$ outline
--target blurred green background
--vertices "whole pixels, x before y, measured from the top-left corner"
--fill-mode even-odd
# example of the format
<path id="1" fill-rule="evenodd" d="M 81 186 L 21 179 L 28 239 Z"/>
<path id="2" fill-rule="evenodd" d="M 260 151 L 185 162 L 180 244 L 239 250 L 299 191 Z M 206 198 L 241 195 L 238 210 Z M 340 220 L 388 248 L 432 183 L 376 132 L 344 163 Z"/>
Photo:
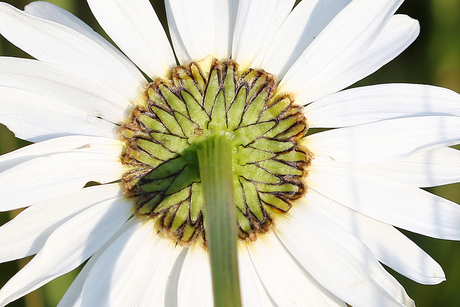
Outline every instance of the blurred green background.
<path id="1" fill-rule="evenodd" d="M 460 0 L 406 0 L 397 13 L 407 14 L 421 22 L 421 33 L 418 39 L 401 55 L 376 73 L 361 81 L 358 85 L 392 82 L 404 82 L 430 84 L 446 87 L 460 92 Z M 417 284 L 392 272 L 403 285 L 419 307 L 455 307 L 460 306 L 460 242 L 451 242 L 432 239 L 409 233 L 405 233 L 417 243 L 442 265 L 447 277 L 447 281 L 437 286 L 425 286 Z M 9 305 L 13 307 L 29 307 L 56 306 L 62 296 L 76 275 L 76 270 L 51 282 L 40 289 Z M 102 34 L 102 32 L 84 0 L 52 0 L 48 2 L 54 3 L 74 13 Z M 0 154 L 7 153 L 28 143 L 14 138 L 13 134 L 0 124 Z M 2 285 L 31 258 L 0 264 L 0 286 Z M 430 191 L 460 204 L 460 183 L 431 189 Z M 27 57 L 26 54 L 0 37 L 0 55 Z M 25 5 L 33 1 L 23 0 L 7 0 L 6 2 L 22 9 Z M 159 15 L 164 17 L 164 6 L 161 1 L 151 1 Z M 0 224 L 4 223 L 19 212 L 0 213 Z"/>

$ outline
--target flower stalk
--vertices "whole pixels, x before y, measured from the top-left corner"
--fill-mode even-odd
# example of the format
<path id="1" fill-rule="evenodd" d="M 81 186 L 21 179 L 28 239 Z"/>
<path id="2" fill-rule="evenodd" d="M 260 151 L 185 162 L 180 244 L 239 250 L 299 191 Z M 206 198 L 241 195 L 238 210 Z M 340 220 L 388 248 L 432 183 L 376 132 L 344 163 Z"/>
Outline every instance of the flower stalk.
<path id="1" fill-rule="evenodd" d="M 241 299 L 239 281 L 237 254 L 237 231 L 235 206 L 233 194 L 232 163 L 232 151 L 230 142 L 224 135 L 216 135 L 203 141 L 197 152 L 198 156 L 204 203 L 204 221 L 207 246 L 210 254 L 214 299 L 215 307 L 232 306 L 241 306 Z"/>

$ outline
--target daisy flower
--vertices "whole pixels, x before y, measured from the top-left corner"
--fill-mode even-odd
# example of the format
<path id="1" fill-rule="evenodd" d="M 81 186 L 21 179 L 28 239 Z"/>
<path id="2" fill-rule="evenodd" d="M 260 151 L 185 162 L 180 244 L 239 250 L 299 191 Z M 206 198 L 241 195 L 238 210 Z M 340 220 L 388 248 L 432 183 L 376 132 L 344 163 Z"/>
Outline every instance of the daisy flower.
<path id="1" fill-rule="evenodd" d="M 35 143 L 0 157 L 0 211 L 25 208 L 17 217 L 0 227 L 0 261 L 4 262 L 32 255 L 36 256 L 0 289 L 0 307 L 11 302 L 87 262 L 60 302 L 61 306 L 213 306 L 213 297 L 208 238 L 204 200 L 208 191 L 227 192 L 227 188 L 206 188 L 201 147 L 205 140 L 222 138 L 228 149 L 212 165 L 230 162 L 235 232 L 242 306 L 415 306 L 403 287 L 383 268 L 382 264 L 421 284 L 437 284 L 446 279 L 440 265 L 396 228 L 436 238 L 460 240 L 460 206 L 421 189 L 460 181 L 460 152 L 448 146 L 460 143 L 460 95 L 449 90 L 428 85 L 390 84 L 344 89 L 385 65 L 413 42 L 419 32 L 418 22 L 407 16 L 394 14 L 403 0 L 369 0 L 303 1 L 294 7 L 295 0 L 169 0 L 165 1 L 170 41 L 148 0 L 87 0 L 92 12 L 119 50 L 74 15 L 48 2 L 33 2 L 21 10 L 0 2 L 0 34 L 36 59 L 0 57 L 0 119 L 17 137 Z"/>

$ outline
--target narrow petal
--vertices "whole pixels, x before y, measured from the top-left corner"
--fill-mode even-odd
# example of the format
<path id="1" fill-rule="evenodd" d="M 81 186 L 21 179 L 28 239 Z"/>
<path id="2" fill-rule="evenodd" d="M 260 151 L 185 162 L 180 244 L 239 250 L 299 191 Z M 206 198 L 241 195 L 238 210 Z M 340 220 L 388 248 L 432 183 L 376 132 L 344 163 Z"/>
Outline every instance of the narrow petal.
<path id="1" fill-rule="evenodd" d="M 132 106 L 129 101 L 124 99 L 110 88 L 98 83 L 94 80 L 65 68 L 60 66 L 35 60 L 16 58 L 0 57 L 0 86 L 12 87 L 34 93 L 53 100 L 58 100 L 63 103 L 73 107 L 94 117 L 99 117 L 114 123 L 120 123 L 124 120 L 126 116 L 125 112 Z"/>
<path id="2" fill-rule="evenodd" d="M 370 75 L 395 58 L 409 46 L 418 37 L 420 30 L 420 26 L 418 21 L 405 15 L 393 15 L 381 33 L 368 49 L 361 54 L 358 59 L 349 64 L 347 68 L 332 78 L 325 84 L 323 88 L 317 88 L 316 97 L 319 98 L 343 89 Z M 313 96 L 309 100 L 314 101 Z"/>
<path id="3" fill-rule="evenodd" d="M 358 240 L 342 228 L 320 214 L 310 211 L 306 207 L 303 214 L 292 214 L 290 218 L 280 218 L 277 233 L 283 243 L 296 259 L 320 284 L 346 302 L 354 307 L 374 306 L 378 303 L 382 306 L 416 306 L 406 294 L 403 287 L 387 272 L 383 268 L 372 253 Z"/>
<path id="4" fill-rule="evenodd" d="M 267 50 L 275 36 L 281 25 L 289 14 L 294 5 L 295 1 L 291 0 L 286 0 L 282 1 L 276 0 L 240 0 L 238 10 L 233 41 L 232 58 L 240 64 L 242 69 L 251 67 L 256 68 L 260 68 Z"/>
<path id="5" fill-rule="evenodd" d="M 286 19 L 280 28 L 271 44 L 263 61 L 262 66 L 265 70 L 276 75 L 281 80 L 288 70 L 330 21 L 347 5 L 352 1 L 350 0 L 322 1 L 323 0 L 311 0 L 309 1 L 301 1 L 293 10 Z"/>
<path id="6" fill-rule="evenodd" d="M 423 150 L 402 160 L 388 163 L 374 164 L 354 164 L 350 166 L 355 169 L 380 175 L 418 187 L 430 187 L 460 182 L 460 151 L 452 148 L 445 147 L 432 150 Z"/>
<path id="7" fill-rule="evenodd" d="M 85 280 L 88 276 L 88 274 L 93 266 L 106 249 L 110 247 L 115 240 L 123 234 L 135 224 L 138 223 L 138 219 L 130 219 L 120 227 L 112 237 L 106 241 L 104 243 L 91 257 L 88 261 L 83 267 L 66 292 L 60 301 L 57 307 L 74 307 L 81 306 L 81 300 L 82 298 L 81 293 L 83 289 Z"/>
<path id="8" fill-rule="evenodd" d="M 254 266 L 263 284 L 274 301 L 279 306 L 290 306 L 294 305 L 317 306 L 328 306 L 328 302 L 321 290 L 324 290 L 309 274 L 301 270 L 290 254 L 282 245 L 274 233 L 261 236 L 254 242 L 247 245 L 248 250 Z"/>
<path id="9" fill-rule="evenodd" d="M 168 1 L 165 5 L 169 8 L 173 22 L 179 38 L 173 42 L 176 50 L 176 44 L 182 44 L 185 48 L 189 56 L 194 60 L 202 60 L 209 56 L 220 59 L 225 59 L 230 57 L 231 53 L 231 44 L 233 36 L 233 32 L 236 16 L 238 1 L 220 0 L 202 0 L 196 1 L 177 0 L 173 1 Z"/>
<path id="10" fill-rule="evenodd" d="M 269 295 L 267 291 L 261 282 L 256 272 L 248 251 L 246 242 L 241 242 L 238 251 L 238 257 L 239 273 L 241 293 L 242 303 L 242 307 L 275 307 L 276 305 L 272 300 Z"/>
<path id="11" fill-rule="evenodd" d="M 422 116 L 393 119 L 321 132 L 311 135 L 304 139 L 304 145 L 317 156 L 328 156 L 336 160 L 344 162 L 371 163 L 380 163 L 400 160 L 420 150 L 453 145 L 460 143 L 460 116 Z"/>
<path id="12" fill-rule="evenodd" d="M 437 284 L 445 280 L 445 276 L 440 265 L 433 260 L 428 254 L 392 226 L 381 222 L 363 215 L 340 204 L 318 193 L 311 188 L 306 195 L 298 209 L 293 209 L 292 215 L 295 216 L 306 214 L 300 209 L 308 206 L 309 210 L 313 210 L 323 215 L 342 227 L 361 241 L 375 254 L 379 261 L 401 274 L 421 284 Z"/>
<path id="13" fill-rule="evenodd" d="M 56 100 L 25 90 L 8 87 L 0 86 L 0 121 L 14 132 L 16 137 L 33 142 L 41 141 L 56 137 L 75 134 L 105 137 L 110 138 L 114 137 L 117 126 L 107 121 L 86 113 L 73 107 Z"/>
<path id="14" fill-rule="evenodd" d="M 110 87 L 124 98 L 132 102 L 140 98 L 140 89 L 145 82 L 143 76 L 131 62 L 125 57 L 121 57 L 119 53 L 107 48 L 86 35 L 67 26 L 56 22 L 36 17 L 19 10 L 5 3 L 0 3 L 0 33 L 12 43 L 39 60 L 54 63 L 68 68 L 82 74 L 86 75 L 100 83 Z"/>
<path id="15" fill-rule="evenodd" d="M 460 95 L 449 89 L 426 85 L 410 84 L 382 84 L 355 88 L 342 91 L 328 96 L 318 100 L 306 106 L 304 111 L 308 118 L 309 127 L 316 128 L 330 128 L 343 127 L 368 123 L 389 119 L 407 117 L 435 115 L 453 115 L 460 116 Z"/>
<path id="16" fill-rule="evenodd" d="M 304 104 L 318 98 L 317 92 L 326 86 L 330 86 L 329 81 L 344 70 L 364 52 L 376 39 L 398 7 L 404 1 L 400 0 L 383 1 L 379 0 L 355 0 L 348 5 L 330 22 L 293 65 L 281 82 L 279 89 L 297 95 L 297 102 Z"/>
<path id="17" fill-rule="evenodd" d="M 7 211 L 28 206 L 80 191 L 88 182 L 93 181 L 101 183 L 105 183 L 119 180 L 126 170 L 124 166 L 120 163 L 120 159 L 100 154 L 80 153 L 65 153 L 36 158 L 0 173 L 0 184 L 2 188 L 0 191 L 0 199 L 2 199 L 0 206 L 0 211 Z"/>
<path id="18" fill-rule="evenodd" d="M 53 154 L 71 152 L 83 152 L 107 155 L 116 158 L 122 155 L 125 144 L 121 141 L 109 138 L 82 136 L 77 135 L 75 136 L 71 136 L 56 138 L 26 146 L 12 152 L 0 156 L 0 173 L 17 165 L 35 158 L 46 156 Z"/>
<path id="19" fill-rule="evenodd" d="M 96 261 L 88 274 L 79 299 L 81 306 L 165 306 L 165 291 L 167 284 L 174 281 L 168 280 L 176 260 L 183 248 L 175 245 L 173 241 L 156 234 L 156 230 L 153 223 L 138 221 L 124 233 L 113 242 Z"/>
<path id="20" fill-rule="evenodd" d="M 0 291 L 0 304 L 5 305 L 28 293 L 29 293 L 47 283 L 55 278 L 73 270 L 89 258 L 96 251 L 122 226 L 132 213 L 132 203 L 125 200 L 109 200 L 92 207 L 72 218 L 55 230 L 46 242 L 43 248 L 25 267 L 9 280 Z"/>
<path id="21" fill-rule="evenodd" d="M 130 1 L 116 0 L 89 0 L 88 3 L 92 12 L 105 31 L 113 40 L 135 64 L 149 76 L 153 79 L 156 77 L 166 77 L 169 69 L 176 64 L 175 62 L 174 55 L 164 30 L 156 14 L 148 0 L 134 0 Z"/>
<path id="22" fill-rule="evenodd" d="M 189 249 L 185 258 L 180 275 L 178 287 L 178 306 L 204 306 L 213 306 L 213 297 L 210 261 L 208 252 L 204 250 L 200 243 L 194 243 Z"/>
<path id="23" fill-rule="evenodd" d="M 174 49 L 174 52 L 180 64 L 186 64 L 198 59 L 192 59 L 188 52 L 184 42 L 181 37 L 177 24 L 172 11 L 171 5 L 169 0 L 164 1 L 169 32 Z"/>
<path id="24" fill-rule="evenodd" d="M 71 218 L 90 207 L 104 201 L 116 198 L 121 198 L 123 189 L 119 184 L 110 184 L 86 188 L 78 192 L 56 198 L 30 207 L 24 210 L 12 220 L 0 227 L 0 244 L 2 248 L 0 251 L 0 262 L 4 262 L 26 257 L 35 254 L 41 249 L 52 232 Z"/>
<path id="25" fill-rule="evenodd" d="M 414 232 L 433 237 L 452 240 L 460 240 L 460 205 L 415 187 L 378 175 L 352 169 L 346 164 L 324 158 L 315 158 L 309 170 L 307 181 L 310 188 L 339 203 L 363 214 L 391 225 Z"/>

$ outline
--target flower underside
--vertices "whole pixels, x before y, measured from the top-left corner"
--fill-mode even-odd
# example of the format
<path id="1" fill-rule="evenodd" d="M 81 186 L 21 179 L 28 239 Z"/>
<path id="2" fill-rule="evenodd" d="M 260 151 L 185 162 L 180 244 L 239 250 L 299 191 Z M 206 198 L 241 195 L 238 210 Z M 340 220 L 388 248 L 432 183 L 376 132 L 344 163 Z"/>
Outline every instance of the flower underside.
<path id="1" fill-rule="evenodd" d="M 302 180 L 311 156 L 305 148 L 300 148 L 298 141 L 307 131 L 306 119 L 301 111 L 301 106 L 295 105 L 291 95 L 277 93 L 275 76 L 260 70 L 239 71 L 236 63 L 230 60 L 223 62 L 214 60 L 209 71 L 204 71 L 198 63 L 191 63 L 188 67 L 180 66 L 172 68 L 169 80 L 157 79 L 146 87 L 146 105 L 136 107 L 129 122 L 121 127 L 121 136 L 129 144 L 122 161 L 132 169 L 123 176 L 125 195 L 134 199 L 136 206 L 136 215 L 158 219 L 159 230 L 181 243 L 189 243 L 200 237 L 205 238 L 203 218 L 203 201 L 197 150 L 203 140 L 211 136 L 224 135 L 230 143 L 233 150 L 232 154 L 234 194 L 239 235 L 240 239 L 255 240 L 258 234 L 268 231 L 273 223 L 274 216 L 288 211 L 296 200 L 307 190 Z"/>

